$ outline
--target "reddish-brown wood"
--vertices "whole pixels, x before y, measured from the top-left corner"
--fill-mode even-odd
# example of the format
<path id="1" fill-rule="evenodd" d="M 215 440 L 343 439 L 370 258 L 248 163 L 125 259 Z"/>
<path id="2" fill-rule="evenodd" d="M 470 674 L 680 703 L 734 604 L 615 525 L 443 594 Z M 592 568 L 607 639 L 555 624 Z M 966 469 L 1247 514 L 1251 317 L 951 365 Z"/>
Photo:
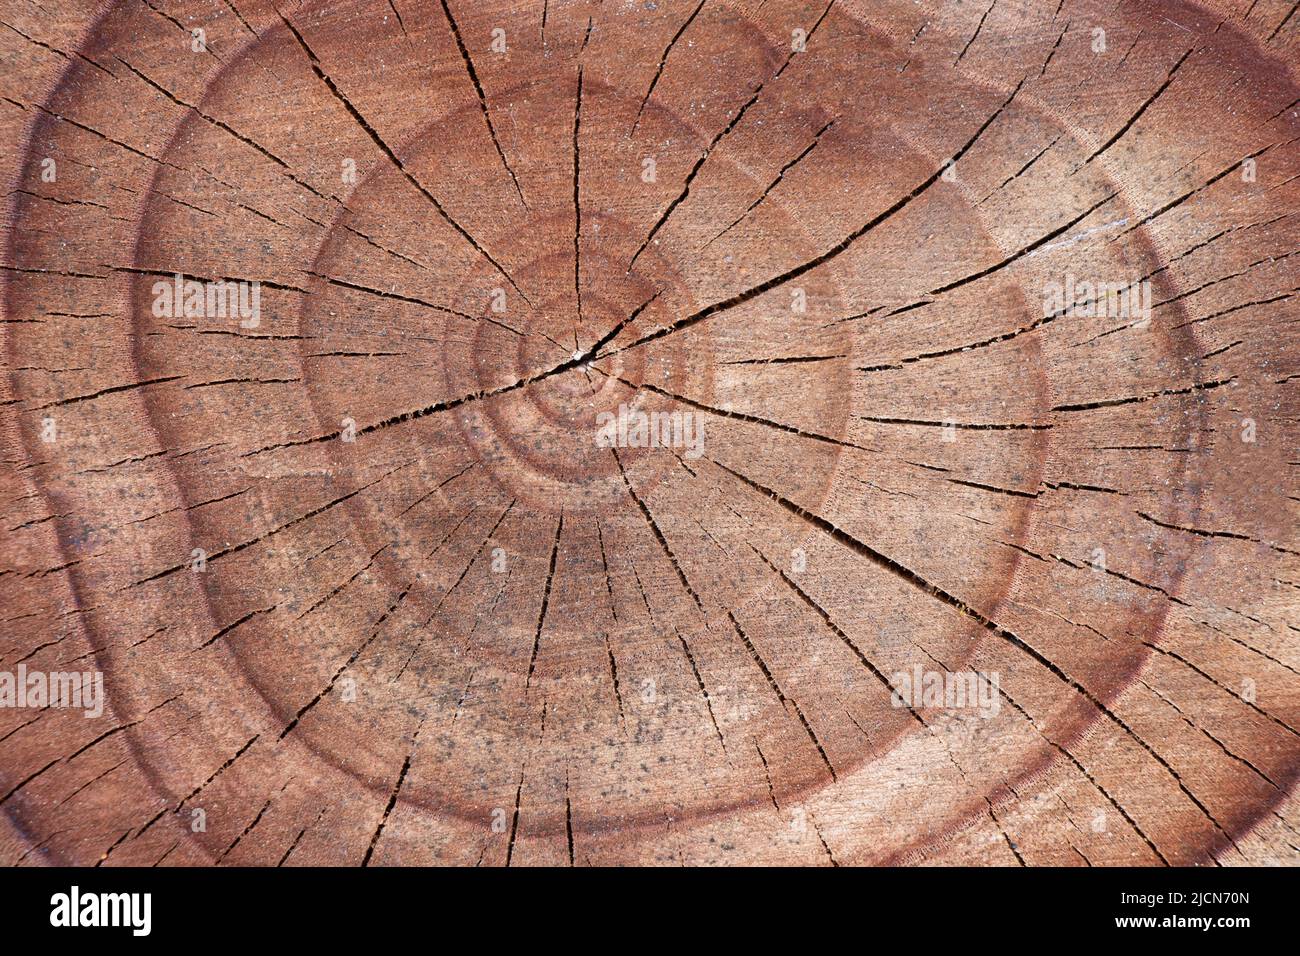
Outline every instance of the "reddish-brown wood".
<path id="1" fill-rule="evenodd" d="M 1300 501 L 1296 225 L 1300 196 L 1299 16 L 1290 0 L 593 1 L 0 0 L 0 116 L 4 181 L 0 672 L 102 671 L 106 706 L 97 720 L 65 707 L 0 707 L 0 861 L 9 864 L 487 864 L 724 863 L 1238 864 L 1300 861 Z M 260 283 L 260 321 L 154 307 L 175 277 Z M 625 405 L 703 428 L 700 446 L 603 447 L 597 427 Z M 998 676 L 984 711 L 896 699 L 915 672 Z M 1091 314 L 1050 293 L 1067 282 L 1150 283 L 1150 316 Z"/>

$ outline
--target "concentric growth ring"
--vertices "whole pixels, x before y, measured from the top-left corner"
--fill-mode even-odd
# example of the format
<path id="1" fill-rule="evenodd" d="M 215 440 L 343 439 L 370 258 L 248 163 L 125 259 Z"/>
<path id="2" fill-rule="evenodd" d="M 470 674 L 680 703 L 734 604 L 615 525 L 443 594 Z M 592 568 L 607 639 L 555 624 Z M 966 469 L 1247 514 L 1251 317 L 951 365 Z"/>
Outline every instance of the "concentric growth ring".
<path id="1" fill-rule="evenodd" d="M 19 547 L 0 583 L 17 610 L 2 665 L 101 670 L 108 702 L 101 723 L 61 710 L 0 712 L 0 796 L 12 858 L 83 863 L 1166 862 L 1277 858 L 1296 827 L 1296 607 L 1294 267 L 1287 237 L 1298 193 L 1293 30 L 1208 4 L 1048 2 L 976 9 L 940 3 L 355 3 L 284 7 L 113 4 L 74 44 L 23 47 L 33 70 L 57 68 L 47 94 L 9 97 L 28 133 L 13 170 L 4 302 L 14 456 L 8 523 Z"/>

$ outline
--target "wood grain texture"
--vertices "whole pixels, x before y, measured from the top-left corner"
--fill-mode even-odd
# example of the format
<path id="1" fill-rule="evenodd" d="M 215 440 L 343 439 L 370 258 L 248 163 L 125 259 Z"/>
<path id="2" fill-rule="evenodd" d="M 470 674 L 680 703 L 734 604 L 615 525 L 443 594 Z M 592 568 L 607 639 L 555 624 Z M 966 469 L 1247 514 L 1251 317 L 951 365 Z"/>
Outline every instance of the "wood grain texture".
<path id="1" fill-rule="evenodd" d="M 0 0 L 0 129 L 3 133 L 0 671 L 102 671 L 107 703 L 98 720 L 68 708 L 0 708 L 0 862 L 8 864 L 1250 864 L 1300 862 L 1300 424 L 1297 221 L 1300 204 L 1300 15 L 1291 0 L 874 0 L 474 0 L 110 0 Z M 158 313 L 155 282 L 259 281 L 261 319 Z M 693 417 L 702 447 L 601 447 L 596 417 L 624 406 Z M 1150 319 L 1045 306 L 1046 291 L 1065 280 L 1150 283 Z M 984 713 L 896 699 L 915 672 L 999 675 Z"/>

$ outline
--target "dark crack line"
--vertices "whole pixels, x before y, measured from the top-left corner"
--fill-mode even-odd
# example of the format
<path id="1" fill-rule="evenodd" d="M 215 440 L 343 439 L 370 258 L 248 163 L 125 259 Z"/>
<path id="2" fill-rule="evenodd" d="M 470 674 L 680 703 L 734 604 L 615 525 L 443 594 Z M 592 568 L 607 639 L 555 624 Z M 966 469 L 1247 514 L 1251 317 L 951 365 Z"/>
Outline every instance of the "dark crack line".
<path id="1" fill-rule="evenodd" d="M 630 325 L 655 301 L 661 296 L 663 290 L 658 290 L 631 313 L 612 328 L 585 352 L 584 360 L 589 360 L 598 353 L 600 349 L 612 342 L 626 327 Z"/>
<path id="2" fill-rule="evenodd" d="M 322 807 L 315 821 L 302 828 L 286 850 L 276 865 L 279 867 L 284 866 L 292 853 L 296 848 L 308 830 L 315 826 L 323 817 L 327 809 Z"/>
<path id="3" fill-rule="evenodd" d="M 356 430 L 357 436 L 373 433 L 391 426 L 462 406 L 474 402 L 492 398 L 509 393 L 534 383 L 575 369 L 589 361 L 596 347 L 571 358 L 547 370 L 498 388 L 482 390 L 439 402 L 389 417 Z M 304 446 L 338 439 L 338 432 L 288 441 L 243 453 L 239 457 L 248 457 L 285 448 Z"/>
<path id="4" fill-rule="evenodd" d="M 525 685 L 525 691 L 530 687 L 540 647 L 540 642 L 550 601 L 564 519 L 562 512 L 558 521 L 549 562 L 549 566 L 542 597 L 535 632 L 535 636 L 527 673 Z"/>
<path id="5" fill-rule="evenodd" d="M 116 55 L 114 58 L 140 79 L 174 104 L 190 111 L 213 126 L 221 130 L 254 150 L 281 168 L 281 174 L 317 197 L 327 202 L 339 203 L 337 198 L 322 193 L 310 184 L 298 177 L 288 163 L 253 139 L 239 132 L 223 121 L 206 113 L 197 106 L 182 99 L 134 66 Z M 250 209 L 250 211 L 269 219 L 265 215 Z"/>
<path id="6" fill-rule="evenodd" d="M 396 18 L 402 31 L 403 35 L 409 37 L 409 35 L 405 27 L 403 19 L 394 2 L 394 0 L 387 0 L 389 6 Z"/>
<path id="7" fill-rule="evenodd" d="M 872 662 L 858 646 L 835 622 L 828 611 L 803 590 L 789 575 L 775 565 L 759 550 L 750 543 L 749 548 L 775 573 L 780 577 L 803 603 L 813 611 L 832 632 L 854 655 L 868 672 L 889 692 L 891 699 L 896 695 L 905 700 L 880 668 Z M 909 702 L 906 708 L 912 717 L 924 727 L 929 727 Z"/>
<path id="8" fill-rule="evenodd" d="M 613 651 L 607 632 L 603 635 L 608 658 L 611 680 L 621 722 L 626 729 L 626 715 L 624 709 L 616 660 Z"/>
<path id="9" fill-rule="evenodd" d="M 511 178 L 520 200 L 524 207 L 529 208 L 515 173 L 506 158 L 490 115 L 485 95 L 471 57 L 463 41 L 458 25 L 449 8 L 447 0 L 441 0 L 441 5 L 470 79 L 474 87 L 485 122 L 496 150 L 503 166 Z"/>
<path id="10" fill-rule="evenodd" d="M 506 868 L 510 866 L 515 846 L 520 815 L 520 810 L 524 772 L 522 768 L 517 789 L 506 857 Z"/>
<path id="11" fill-rule="evenodd" d="M 449 214 L 439 201 L 406 167 L 391 148 L 339 88 L 324 70 L 315 54 L 295 26 L 277 9 L 279 15 L 308 59 L 311 69 L 371 140 L 410 184 L 432 204 L 443 220 L 447 223 L 497 270 L 531 307 L 532 303 L 501 264 L 465 229 Z"/>
<path id="12" fill-rule="evenodd" d="M 1095 695 L 1055 663 L 1014 633 L 942 588 L 930 582 L 906 566 L 876 550 L 823 518 L 805 509 L 776 492 L 714 460 L 708 459 L 716 466 L 759 493 L 768 497 L 793 515 L 821 530 L 838 542 L 934 598 L 971 618 L 986 631 L 1019 649 L 1071 688 L 1149 753 L 1171 776 L 1178 787 L 1231 844 L 1231 838 L 1196 795 L 1190 790 L 1170 764 Z"/>
<path id="13" fill-rule="evenodd" d="M 331 692 L 342 674 L 346 671 L 377 638 L 384 623 L 398 606 L 404 601 L 417 579 L 414 576 L 376 621 L 371 635 L 358 646 L 344 663 L 337 669 L 323 689 L 311 700 L 301 708 L 296 713 L 276 738 L 281 741 L 298 726 L 302 719 L 309 713 Z"/>
<path id="14" fill-rule="evenodd" d="M 416 305 L 460 318 L 471 323 L 475 323 L 480 320 L 468 314 L 415 297 L 395 292 L 387 292 L 312 271 L 310 274 L 331 285 L 379 297 Z M 484 314 L 480 319 L 522 338 L 528 334 Z"/>
<path id="15" fill-rule="evenodd" d="M 655 89 L 664 70 L 669 55 L 673 47 L 695 19 L 707 0 L 700 0 L 699 4 L 672 38 L 663 53 L 655 74 L 638 110 L 636 118 L 628 136 L 635 134 L 645 107 Z"/>
<path id="16" fill-rule="evenodd" d="M 1050 143 L 1037 153 L 1022 167 L 1015 173 L 1006 179 L 997 187 L 976 203 L 975 206 L 980 206 L 989 198 L 1025 173 L 1061 139 L 1064 134 L 1058 134 Z"/>
<path id="17" fill-rule="evenodd" d="M 984 278 L 1005 268 L 1033 252 L 1077 225 L 1115 197 L 1118 193 L 1111 193 L 1068 222 L 1035 240 L 999 262 L 982 270 L 941 286 L 929 292 L 928 297 L 935 297 Z M 891 315 L 908 307 L 889 313 Z"/>
<path id="18" fill-rule="evenodd" d="M 746 218 L 782 181 L 787 172 L 809 155 L 818 145 L 823 134 L 828 131 L 836 120 L 831 120 L 824 125 L 814 136 L 812 141 L 798 155 L 781 167 L 776 176 L 757 199 L 752 202 L 742 213 L 720 232 L 703 245 L 701 249 L 706 248 L 724 235 Z"/>
<path id="19" fill-rule="evenodd" d="M 635 392 L 638 388 L 650 391 L 680 403 L 717 416 L 776 429 L 786 433 L 836 446 L 851 448 L 861 451 L 872 451 L 857 444 L 818 433 L 805 431 L 796 427 L 773 420 L 745 413 L 737 412 L 706 404 L 643 381 L 639 386 L 617 375 L 613 375 L 593 366 L 595 370 L 618 381 Z"/>
<path id="20" fill-rule="evenodd" d="M 1266 43 L 1270 41 L 1282 30 L 1295 14 L 1297 9 L 1300 9 L 1300 2 L 1296 2 L 1291 8 L 1283 19 L 1266 39 Z"/>
<path id="21" fill-rule="evenodd" d="M 205 780 L 197 786 L 185 797 L 179 801 L 171 811 L 178 813 L 191 800 L 212 783 L 252 747 L 259 740 L 261 735 L 256 733 L 226 761 L 220 766 Z M 136 842 L 155 824 L 169 812 L 169 807 L 165 805 L 162 809 L 136 832 L 135 838 Z M 104 862 L 116 846 L 101 858 L 100 863 Z"/>
<path id="22" fill-rule="evenodd" d="M 118 76 L 77 50 L 72 56 L 62 50 L 22 32 L 7 22 L 0 21 L 0 25 L 3 25 L 28 41 L 65 59 L 71 64 L 74 56 L 116 80 Z"/>
<path id="23" fill-rule="evenodd" d="M 1143 402 L 1166 396 L 1185 395 L 1216 388 L 1232 383 L 1237 379 L 1233 376 L 1227 379 L 1200 383 L 1181 388 L 1159 390 L 1138 396 L 1101 400 L 1083 403 L 1065 404 L 1053 407 L 1052 412 L 1069 412 L 1084 411 Z"/>
<path id="24" fill-rule="evenodd" d="M 407 467 L 411 463 L 407 463 L 391 470 L 370 482 L 346 494 L 334 499 L 256 537 L 218 551 L 208 556 L 206 560 L 210 564 L 218 559 L 244 550 L 281 532 L 319 515 L 348 500 L 384 480 L 403 467 Z M 162 579 L 190 567 L 190 562 L 186 561 L 127 585 L 118 590 L 123 590 Z"/>
<path id="25" fill-rule="evenodd" d="M 283 793 L 289 785 L 290 780 L 283 786 L 279 792 L 267 798 L 263 806 L 253 819 L 245 828 L 217 857 L 213 863 L 214 867 L 220 864 L 231 852 L 233 852 L 242 841 L 260 822 L 276 797 Z"/>
<path id="26" fill-rule="evenodd" d="M 185 376 L 168 376 L 108 387 L 93 392 L 54 401 L 32 407 L 31 411 L 39 411 L 93 400 L 104 396 L 158 384 L 176 381 L 185 378 Z"/>
<path id="27" fill-rule="evenodd" d="M 408 773 L 418 745 L 419 734 L 425 724 L 423 718 L 416 729 L 410 746 L 392 790 L 387 804 L 362 860 L 361 867 L 368 867 L 376 847 L 387 824 L 390 816 L 397 803 L 403 785 Z"/>
<path id="28" fill-rule="evenodd" d="M 1196 48 L 1192 47 L 1184 53 L 1169 71 L 1166 78 L 1156 90 L 1141 105 L 1133 115 L 1100 147 L 1085 160 L 1078 168 L 1082 168 L 1107 151 L 1136 123 L 1147 110 L 1169 86 L 1178 70 Z"/>
<path id="29" fill-rule="evenodd" d="M 1121 233 L 1111 239 L 1113 242 L 1142 227 L 1169 211 L 1177 207 L 1187 200 L 1241 168 L 1243 162 L 1247 159 L 1254 159 L 1274 148 L 1277 144 L 1271 144 L 1233 163 L 1212 177 L 1202 185 L 1183 194 L 1163 205 Z M 1234 227 L 1223 231 L 1205 242 L 1210 242 L 1222 235 L 1239 227 Z M 1181 258 L 1198 247 L 1194 247 L 1176 258 Z M 1161 272 L 1163 268 L 1155 271 Z"/>
<path id="30" fill-rule="evenodd" d="M 617 450 L 611 448 L 627 491 L 638 507 L 653 534 L 668 558 L 680 581 L 700 611 L 705 611 L 699 595 L 689 581 L 663 533 L 648 507 L 632 486 Z"/>
<path id="31" fill-rule="evenodd" d="M 674 632 L 677 636 L 705 703 L 712 724 L 724 754 L 728 753 L 725 741 L 714 711 L 710 694 L 708 692 L 690 647 L 678 629 L 674 625 Z"/>
<path id="32" fill-rule="evenodd" d="M 838 780 L 836 772 L 820 740 L 813 730 L 802 710 L 794 699 L 787 696 L 765 661 L 758 653 L 752 642 L 740 625 L 732 612 L 728 610 L 727 615 L 735 631 L 764 675 L 769 685 L 778 698 L 787 716 L 786 704 L 793 708 L 801 725 L 818 752 L 828 770 L 833 782 Z"/>
<path id="33" fill-rule="evenodd" d="M 959 53 L 954 63 L 954 67 L 961 61 L 970 47 L 979 35 L 985 22 L 985 21 L 996 5 L 997 0 L 993 0 L 990 6 L 981 17 L 973 34 Z"/>
<path id="34" fill-rule="evenodd" d="M 952 421 L 915 419 L 897 417 L 854 415 L 854 418 L 879 424 L 892 424 L 942 428 L 947 427 L 966 430 L 1049 430 L 1056 426 L 1051 423 L 972 423 Z"/>
<path id="35" fill-rule="evenodd" d="M 860 238 L 902 210 L 940 179 L 945 167 L 941 167 L 919 185 L 826 251 L 816 257 L 725 300 L 717 302 L 641 338 L 617 351 L 624 351 L 677 332 L 719 313 L 741 305 L 836 258 Z M 1023 78 L 1015 87 L 1010 95 L 980 126 L 961 148 L 954 153 L 952 162 L 959 160 L 1011 103 L 1025 82 Z"/>
<path id="36" fill-rule="evenodd" d="M 517 500 L 512 499 L 485 537 L 478 550 L 465 566 L 455 582 L 440 596 L 421 626 L 421 637 L 391 683 L 395 683 L 400 679 L 424 645 L 427 637 L 427 629 L 443 604 L 458 587 L 492 541 L 494 534 L 512 510 Z M 441 547 L 441 543 L 425 558 L 426 562 Z M 457 525 L 457 527 L 475 511 L 476 505 Z M 450 533 L 444 538 L 444 542 L 450 537 Z"/>
<path id="37" fill-rule="evenodd" d="M 767 80 L 760 83 L 751 96 L 741 107 L 727 124 L 715 135 L 696 161 L 684 180 L 682 189 L 676 198 L 669 203 L 629 262 L 626 272 L 630 274 L 637 260 L 666 222 L 674 210 L 688 197 L 693 182 L 708 158 L 718 146 L 722 139 L 734 130 L 752 106 L 756 103 L 767 84 L 778 79 L 793 60 L 795 54 L 792 50 L 787 56 L 781 67 Z M 809 41 L 826 16 L 835 0 L 831 0 L 808 34 L 805 42 Z"/>
<path id="38" fill-rule="evenodd" d="M 573 157 L 573 193 L 574 227 L 573 243 L 574 259 L 574 285 L 577 315 L 574 335 L 575 347 L 579 347 L 578 336 L 582 324 L 581 257 L 580 249 L 582 220 L 580 191 L 581 175 L 580 144 L 580 129 L 583 92 L 583 65 L 578 65 L 576 97 L 572 137 Z"/>

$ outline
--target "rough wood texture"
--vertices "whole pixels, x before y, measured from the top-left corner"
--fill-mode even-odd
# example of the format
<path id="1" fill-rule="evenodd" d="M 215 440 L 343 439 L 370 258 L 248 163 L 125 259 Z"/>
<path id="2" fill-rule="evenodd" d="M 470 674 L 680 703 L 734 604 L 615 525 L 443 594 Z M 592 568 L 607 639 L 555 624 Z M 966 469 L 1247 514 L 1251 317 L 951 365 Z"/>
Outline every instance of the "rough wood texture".
<path id="1" fill-rule="evenodd" d="M 1300 587 L 1297 263 L 1300 14 L 1290 0 L 824 1 L 349 0 L 274 6 L 269 0 L 0 0 L 0 103 L 4 180 L 0 671 L 103 671 L 107 706 L 98 720 L 68 708 L 0 708 L 0 863 L 453 864 L 749 863 L 1226 864 L 1300 861 Z M 622 405 L 693 416 L 703 447 L 601 447 L 596 418 Z M 155 283 L 259 280 L 260 323 L 157 309 Z M 1071 281 L 1150 282 L 1151 319 L 1051 306 L 1050 286 Z M 915 670 L 999 676 L 982 712 L 896 698 Z"/>

